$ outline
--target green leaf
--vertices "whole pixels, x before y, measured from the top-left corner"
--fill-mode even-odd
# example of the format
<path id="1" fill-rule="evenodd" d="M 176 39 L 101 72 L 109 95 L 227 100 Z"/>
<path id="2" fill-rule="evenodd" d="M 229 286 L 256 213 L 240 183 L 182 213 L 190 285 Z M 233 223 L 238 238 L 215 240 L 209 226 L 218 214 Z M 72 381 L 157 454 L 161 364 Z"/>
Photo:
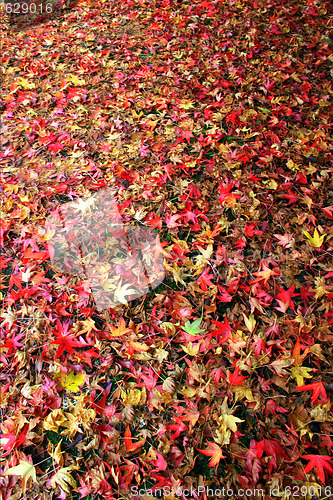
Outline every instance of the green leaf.
<path id="1" fill-rule="evenodd" d="M 206 331 L 199 328 L 200 323 L 201 325 L 202 318 L 203 317 L 196 319 L 193 323 L 189 323 L 191 322 L 187 320 L 185 323 L 184 327 L 181 327 L 185 332 L 189 334 L 194 336 L 200 334 L 198 335 L 205 333 Z"/>
<path id="2" fill-rule="evenodd" d="M 266 114 L 268 114 L 272 111 L 264 107 L 258 107 L 259 110 Z"/>

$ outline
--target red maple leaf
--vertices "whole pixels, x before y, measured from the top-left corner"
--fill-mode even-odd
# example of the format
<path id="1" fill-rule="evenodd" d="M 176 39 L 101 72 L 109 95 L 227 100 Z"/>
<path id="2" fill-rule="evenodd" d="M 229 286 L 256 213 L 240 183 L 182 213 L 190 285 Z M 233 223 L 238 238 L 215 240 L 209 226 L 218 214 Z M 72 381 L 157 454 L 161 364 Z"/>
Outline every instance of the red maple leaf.
<path id="1" fill-rule="evenodd" d="M 312 390 L 313 391 L 311 399 L 311 403 L 314 404 L 315 401 L 318 400 L 320 395 L 323 396 L 324 401 L 322 402 L 327 402 L 327 396 L 325 388 L 322 382 L 316 382 L 318 383 L 314 383 L 297 387 L 296 386 L 296 390 L 304 391 L 308 390 Z"/>
<path id="2" fill-rule="evenodd" d="M 58 329 L 55 333 L 56 339 L 51 343 L 59 345 L 54 359 L 58 359 L 65 351 L 67 351 L 71 354 L 75 353 L 73 347 L 83 347 L 87 344 L 82 344 L 80 341 L 76 340 L 75 335 L 68 333 L 69 323 L 70 322 L 64 323 L 63 326 L 57 318 L 57 323 Z"/>
<path id="3" fill-rule="evenodd" d="M 280 443 L 277 439 L 272 439 L 268 440 L 264 439 L 256 444 L 256 448 L 257 458 L 260 460 L 264 452 L 268 456 L 273 457 L 268 463 L 268 467 L 271 473 L 273 467 L 276 468 L 277 466 L 277 457 L 288 458 L 283 448 Z"/>
<path id="4" fill-rule="evenodd" d="M 246 237 L 251 237 L 255 235 L 262 235 L 264 231 L 260 230 L 256 230 L 255 228 L 257 223 L 252 223 L 250 224 L 246 223 L 246 226 L 244 232 Z"/>
<path id="5" fill-rule="evenodd" d="M 240 195 L 234 193 L 230 193 L 234 186 L 234 183 L 228 184 L 230 185 L 224 184 L 220 185 L 219 191 L 220 193 L 219 201 L 221 204 L 225 201 L 228 200 L 228 201 L 233 198 L 235 199 L 239 199 L 240 197 Z"/>
<path id="6" fill-rule="evenodd" d="M 300 457 L 309 461 L 304 470 L 303 474 L 307 473 L 315 467 L 317 471 L 319 479 L 325 484 L 325 469 L 333 475 L 333 469 L 329 462 L 333 459 L 333 457 L 330 457 L 322 455 L 305 455 Z"/>
<path id="7" fill-rule="evenodd" d="M 227 376 L 228 382 L 232 385 L 244 385 L 243 380 L 244 380 L 249 377 L 239 375 L 239 367 L 237 366 L 234 372 L 235 373 L 230 374 L 232 373 L 228 370 L 227 371 Z"/>
<path id="8" fill-rule="evenodd" d="M 290 299 L 300 294 L 294 294 L 295 286 L 296 285 L 292 285 L 288 290 L 283 290 L 275 297 L 278 303 L 279 303 L 279 307 L 274 307 L 275 309 L 284 313 L 285 313 L 290 306 L 293 311 L 295 311 L 295 306 L 292 300 Z"/>
<path id="9" fill-rule="evenodd" d="M 76 353 L 76 357 L 77 356 L 79 360 L 82 360 L 86 362 L 92 369 L 92 363 L 91 358 L 100 358 L 101 356 L 95 350 L 95 348 L 92 348 L 85 351 L 79 352 Z"/>
<path id="10" fill-rule="evenodd" d="M 12 353 L 12 352 L 16 352 L 18 347 L 24 347 L 24 344 L 23 344 L 17 341 L 21 339 L 21 338 L 25 336 L 24 332 L 23 334 L 17 335 L 16 337 L 14 336 L 11 338 L 7 338 L 6 341 L 2 344 L 2 348 L 7 348 L 8 350 L 8 355 Z"/>
<path id="11" fill-rule="evenodd" d="M 12 432 L 5 434 L 0 434 L 0 438 L 2 443 L 2 448 L 7 451 L 2 455 L 5 456 L 9 455 L 11 451 L 15 448 L 18 448 L 25 440 L 27 432 L 28 432 L 29 424 L 25 424 L 25 425 L 22 430 L 19 434 L 15 434 Z"/>
<path id="12" fill-rule="evenodd" d="M 214 286 L 214 283 L 212 283 L 211 279 L 215 278 L 213 274 L 209 274 L 209 269 L 207 268 L 198 279 L 197 281 L 200 285 L 202 290 L 206 292 L 207 290 L 207 285 L 210 286 Z"/>
<path id="13" fill-rule="evenodd" d="M 326 207 L 322 208 L 322 210 L 329 219 L 333 220 L 333 206 L 328 206 L 330 207 Z"/>
<path id="14" fill-rule="evenodd" d="M 215 335 L 221 335 L 221 336 L 219 340 L 219 344 L 223 343 L 225 341 L 230 338 L 230 334 L 232 330 L 227 318 L 225 318 L 224 323 L 218 321 L 212 320 L 212 324 L 213 322 L 218 328 L 217 330 L 213 330 L 211 333 Z"/>

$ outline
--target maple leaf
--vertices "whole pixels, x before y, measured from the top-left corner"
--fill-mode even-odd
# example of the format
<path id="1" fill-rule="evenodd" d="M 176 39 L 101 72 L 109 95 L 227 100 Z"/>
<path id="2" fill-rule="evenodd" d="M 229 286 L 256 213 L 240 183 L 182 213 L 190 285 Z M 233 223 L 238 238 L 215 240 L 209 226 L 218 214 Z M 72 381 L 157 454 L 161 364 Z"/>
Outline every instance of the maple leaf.
<path id="1" fill-rule="evenodd" d="M 323 398 L 322 403 L 326 403 L 327 401 L 327 396 L 325 388 L 322 382 L 316 382 L 318 383 L 314 383 L 297 387 L 296 386 L 296 390 L 302 391 L 311 390 L 313 391 L 311 399 L 311 403 L 314 404 L 319 398 L 321 395 Z"/>
<path id="2" fill-rule="evenodd" d="M 32 259 L 32 260 L 36 261 L 41 260 L 46 260 L 48 257 L 48 252 L 42 251 L 34 252 L 34 250 L 30 247 L 26 249 L 21 259 L 22 259 L 22 262 L 25 263 Z"/>
<path id="3" fill-rule="evenodd" d="M 59 378 L 59 381 L 62 387 L 66 389 L 67 391 L 76 392 L 74 393 L 79 392 L 79 386 L 83 384 L 85 379 L 85 373 L 81 373 L 77 374 L 76 375 L 74 371 L 70 371 L 68 375 L 62 372 L 59 372 L 56 376 L 55 374 L 55 378 Z"/>
<path id="4" fill-rule="evenodd" d="M 206 456 L 210 456 L 212 458 L 209 462 L 209 467 L 213 467 L 216 466 L 216 470 L 217 472 L 217 468 L 221 459 L 226 458 L 223 454 L 221 449 L 216 443 L 208 442 L 207 440 L 207 445 L 208 445 L 210 449 L 206 450 L 198 449 L 197 447 L 197 450 Z"/>
<path id="5" fill-rule="evenodd" d="M 197 282 L 201 285 L 201 289 L 206 292 L 207 290 L 207 285 L 211 287 L 215 286 L 214 285 L 214 283 L 210 280 L 214 278 L 214 276 L 213 274 L 209 274 L 209 272 L 208 267 L 201 275 L 198 279 Z"/>
<path id="6" fill-rule="evenodd" d="M 320 455 L 304 455 L 300 457 L 310 461 L 309 462 L 304 469 L 302 475 L 309 472 L 315 467 L 317 471 L 319 479 L 325 486 L 325 471 L 324 469 L 333 475 L 333 469 L 330 463 L 329 463 L 333 458 L 328 456 Z"/>
<path id="7" fill-rule="evenodd" d="M 179 106 L 180 109 L 184 109 L 186 110 L 190 109 L 194 107 L 193 102 L 194 101 L 186 100 L 182 100 L 180 105 Z"/>
<path id="8" fill-rule="evenodd" d="M 180 227 L 178 226 L 182 225 L 176 222 L 181 216 L 182 215 L 175 214 L 174 215 L 168 216 L 166 216 L 165 220 L 168 228 L 170 229 Z"/>
<path id="9" fill-rule="evenodd" d="M 80 86 L 85 85 L 85 81 L 83 80 L 78 79 L 75 75 L 71 74 L 69 78 L 67 78 L 67 81 L 71 83 L 76 86 Z"/>
<path id="10" fill-rule="evenodd" d="M 83 327 L 79 332 L 80 334 L 81 335 L 85 333 L 88 333 L 88 336 L 92 330 L 98 331 L 99 330 L 95 327 L 95 323 L 93 319 L 92 321 L 92 318 L 88 318 L 85 320 L 80 322 Z"/>
<path id="11" fill-rule="evenodd" d="M 278 303 L 279 303 L 279 307 L 274 307 L 275 309 L 284 313 L 286 313 L 287 310 L 290 306 L 295 312 L 295 306 L 291 299 L 293 297 L 298 295 L 299 294 L 294 294 L 295 287 L 294 283 L 289 289 L 285 291 L 285 290 L 282 291 L 275 297 Z"/>
<path id="12" fill-rule="evenodd" d="M 101 357 L 100 354 L 95 351 L 95 348 L 91 348 L 81 352 L 77 352 L 75 355 L 79 360 L 83 360 L 87 362 L 87 363 L 92 369 L 92 363 L 91 358 L 99 358 Z"/>
<path id="13" fill-rule="evenodd" d="M 233 374 L 228 369 L 227 372 L 227 377 L 228 381 L 232 386 L 235 385 L 244 385 L 243 380 L 244 380 L 249 377 L 239 375 L 240 368 L 237 366 Z"/>
<path id="14" fill-rule="evenodd" d="M 292 240 L 293 238 L 293 234 L 290 235 L 286 233 L 284 235 L 278 234 L 274 234 L 274 237 L 279 240 L 277 244 L 286 248 Z"/>
<path id="15" fill-rule="evenodd" d="M 74 479 L 70 473 L 73 468 L 73 466 L 69 466 L 71 467 L 67 467 L 59 469 L 51 478 L 51 479 L 50 483 L 53 488 L 55 488 L 57 484 L 61 489 L 62 490 L 69 494 L 71 493 L 70 487 L 75 488 L 77 487 L 76 483 Z"/>
<path id="16" fill-rule="evenodd" d="M 153 228 L 158 228 L 161 232 L 162 228 L 162 219 L 155 214 L 155 212 L 151 214 L 149 214 L 145 220 L 144 224 Z"/>
<path id="17" fill-rule="evenodd" d="M 270 79 L 268 78 L 267 77 L 267 81 L 264 85 L 264 87 L 266 90 L 270 90 L 275 86 L 276 82 L 268 80 Z"/>
<path id="18" fill-rule="evenodd" d="M 20 85 L 25 89 L 33 89 L 35 88 L 35 84 L 34 83 L 30 83 L 25 79 L 21 77 L 19 82 L 19 86 Z"/>
<path id="19" fill-rule="evenodd" d="M 303 346 L 304 351 L 302 355 L 301 354 L 301 345 L 298 337 L 293 350 L 292 354 L 292 358 L 295 360 L 294 363 L 295 366 L 300 366 L 307 355 L 309 351 L 309 348 L 307 347 L 306 346 L 305 350 Z"/>
<path id="20" fill-rule="evenodd" d="M 200 323 L 201 325 L 202 319 L 203 318 L 198 318 L 192 323 L 191 324 L 189 320 L 185 321 L 185 326 L 181 326 L 181 329 L 185 331 L 187 333 L 193 336 L 199 335 L 205 333 L 206 331 L 199 328 Z"/>
<path id="21" fill-rule="evenodd" d="M 7 348 L 8 350 L 8 354 L 11 354 L 12 352 L 16 352 L 18 347 L 22 347 L 25 345 L 17 341 L 21 339 L 21 338 L 25 336 L 25 334 L 20 334 L 22 335 L 18 335 L 11 338 L 7 338 L 5 342 L 2 344 L 2 348 Z"/>
<path id="22" fill-rule="evenodd" d="M 218 329 L 211 332 L 212 334 L 217 335 L 221 334 L 221 336 L 219 340 L 219 344 L 220 344 L 231 338 L 231 334 L 230 336 L 232 330 L 230 325 L 226 317 L 225 318 L 224 323 L 218 321 L 212 320 L 213 324 L 218 327 Z"/>
<path id="23" fill-rule="evenodd" d="M 277 439 L 264 439 L 256 444 L 256 448 L 257 458 L 261 458 L 265 451 L 266 455 L 272 457 L 269 463 L 268 468 L 271 473 L 272 469 L 277 467 L 277 457 L 285 458 L 286 460 L 287 456 L 283 448 L 280 443 Z"/>
<path id="24" fill-rule="evenodd" d="M 80 198 L 74 203 L 72 205 L 73 208 L 75 213 L 80 212 L 84 216 L 87 211 L 91 211 L 91 207 L 94 205 L 95 201 L 94 196 L 85 199 L 84 198 Z"/>
<path id="25" fill-rule="evenodd" d="M 319 236 L 318 230 L 316 228 L 313 236 L 310 235 L 308 231 L 303 231 L 309 242 L 309 245 L 315 248 L 320 248 L 322 245 L 325 237 L 327 233 L 322 234 L 324 235 Z"/>
<path id="26" fill-rule="evenodd" d="M 129 425 L 127 425 L 127 428 L 124 434 L 124 441 L 125 447 L 127 452 L 132 452 L 139 448 L 139 447 L 143 446 L 146 441 L 147 440 L 143 439 L 134 443 L 132 442 L 131 433 Z"/>
<path id="27" fill-rule="evenodd" d="M 305 383 L 304 382 L 304 378 L 311 379 L 312 377 L 313 376 L 309 373 L 313 370 L 311 368 L 299 366 L 296 366 L 291 368 L 291 373 L 292 377 L 296 380 L 296 383 L 300 386 Z"/>
<path id="28" fill-rule="evenodd" d="M 114 291 L 114 300 L 123 304 L 126 305 L 128 304 L 128 297 L 137 292 L 134 288 L 130 288 L 131 284 L 126 282 L 123 286 L 121 282 L 119 282 L 117 287 Z M 124 297 L 127 296 L 127 299 Z"/>
<path id="29" fill-rule="evenodd" d="M 73 347 L 83 347 L 86 345 L 79 341 L 75 339 L 75 335 L 68 332 L 69 326 L 69 322 L 62 325 L 57 318 L 57 323 L 58 329 L 55 333 L 56 339 L 51 344 L 58 344 L 59 346 L 55 355 L 55 359 L 57 359 L 66 351 L 71 354 L 74 354 L 74 350 Z"/>
<path id="30" fill-rule="evenodd" d="M 26 461 L 20 460 L 19 465 L 10 468 L 3 472 L 3 475 L 17 475 L 22 477 L 23 483 L 23 487 L 22 489 L 24 495 L 26 490 L 26 485 L 30 478 L 33 482 L 37 482 L 36 471 L 34 465 Z"/>
<path id="31" fill-rule="evenodd" d="M 280 275 L 280 271 L 279 271 L 275 269 L 271 269 L 263 262 L 261 262 L 261 269 L 263 270 L 253 273 L 253 274 L 258 277 L 257 279 L 250 281 L 250 285 L 258 282 L 263 281 L 266 286 L 267 282 L 271 276 L 276 276 Z"/>
<path id="32" fill-rule="evenodd" d="M 188 347 L 182 346 L 181 346 L 184 351 L 191 356 L 197 356 L 199 351 L 200 345 L 200 343 L 192 344 L 192 342 L 189 342 Z"/>
<path id="33" fill-rule="evenodd" d="M 119 337 L 131 332 L 132 331 L 130 328 L 126 328 L 126 323 L 122 316 L 119 321 L 118 327 L 115 327 L 114 325 L 107 323 L 106 323 L 109 328 L 111 329 L 112 333 L 108 333 L 108 336 L 115 337 Z"/>

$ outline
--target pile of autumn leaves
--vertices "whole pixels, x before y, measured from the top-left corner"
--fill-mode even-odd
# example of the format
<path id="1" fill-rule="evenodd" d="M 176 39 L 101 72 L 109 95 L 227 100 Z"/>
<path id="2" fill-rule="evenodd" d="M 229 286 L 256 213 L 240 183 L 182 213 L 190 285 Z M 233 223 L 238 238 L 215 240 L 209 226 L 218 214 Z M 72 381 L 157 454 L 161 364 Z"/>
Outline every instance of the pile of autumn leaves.
<path id="1" fill-rule="evenodd" d="M 105 2 L 97 6 L 82 1 L 60 19 L 8 34 L 4 41 L 5 95 L 1 111 L 6 138 L 0 158 L 3 170 L 0 242 L 4 251 L 0 263 L 3 272 L 1 326 L 1 444 L 3 448 L 0 479 L 5 498 L 63 498 L 142 498 L 138 491 L 164 488 L 165 498 L 181 498 L 181 491 L 192 490 L 205 499 L 202 488 L 238 490 L 248 490 L 247 497 L 283 498 L 283 494 L 321 499 L 333 494 L 332 328 L 333 320 L 332 143 L 330 135 L 332 87 L 331 76 L 330 2 L 285 3 L 245 2 L 128 2 Z M 97 312 L 87 278 L 57 273 L 51 265 L 45 222 L 50 213 L 72 199 L 86 198 L 108 186 L 116 190 L 120 213 L 127 224 L 141 224 L 160 233 L 166 277 L 163 283 L 144 297 L 117 308 Z"/>

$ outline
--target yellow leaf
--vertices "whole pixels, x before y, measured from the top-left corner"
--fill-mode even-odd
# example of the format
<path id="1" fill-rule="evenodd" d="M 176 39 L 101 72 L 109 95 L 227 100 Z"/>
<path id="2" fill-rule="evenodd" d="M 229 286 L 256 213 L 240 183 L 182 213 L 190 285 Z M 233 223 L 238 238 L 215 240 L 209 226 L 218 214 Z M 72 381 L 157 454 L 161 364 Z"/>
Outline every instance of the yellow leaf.
<path id="1" fill-rule="evenodd" d="M 199 351 L 200 345 L 200 343 L 194 344 L 193 345 L 191 341 L 190 343 L 189 341 L 188 346 L 189 347 L 181 346 L 184 351 L 191 356 L 197 356 Z"/>
<path id="2" fill-rule="evenodd" d="M 27 481 L 31 478 L 34 482 L 37 482 L 36 474 L 36 470 L 33 464 L 30 463 L 26 461 L 20 460 L 20 461 L 19 465 L 10 468 L 4 472 L 3 471 L 3 475 L 17 475 L 22 477 L 23 483 L 23 494 L 25 494 Z"/>
<path id="3" fill-rule="evenodd" d="M 91 197 L 85 198 L 80 198 L 75 202 L 71 204 L 71 208 L 73 208 L 75 213 L 79 212 L 80 211 L 82 215 L 85 215 L 86 211 L 87 211 L 91 212 L 91 207 L 93 207 L 95 202 L 95 199 L 92 195 Z"/>
<path id="4" fill-rule="evenodd" d="M 178 284 L 179 282 L 184 285 L 186 286 L 186 284 L 183 280 L 181 276 L 182 272 L 182 270 L 175 262 L 173 266 L 173 267 L 168 264 L 165 258 L 164 260 L 164 265 L 165 269 L 171 272 L 176 283 Z"/>
<path id="5" fill-rule="evenodd" d="M 224 414 L 218 418 L 219 427 L 216 431 L 217 436 L 216 440 L 220 445 L 225 445 L 230 443 L 231 431 L 236 433 L 237 429 L 237 423 L 245 421 L 238 418 L 228 414 Z"/>
<path id="6" fill-rule="evenodd" d="M 197 248 L 204 257 L 207 262 L 210 259 L 213 252 L 213 245 L 211 244 L 210 243 L 207 247 L 207 249 L 205 249 L 199 246 Z"/>
<path id="7" fill-rule="evenodd" d="M 61 451 L 61 445 L 62 441 L 60 441 L 57 445 L 56 447 L 53 447 L 51 443 L 49 441 L 47 451 L 52 458 L 56 461 L 56 463 L 62 467 L 64 462 L 63 454 Z"/>
<path id="8" fill-rule="evenodd" d="M 85 85 L 85 81 L 83 80 L 78 79 L 75 75 L 71 74 L 69 78 L 67 80 L 72 83 L 74 84 L 72 85 L 78 86 Z"/>
<path id="9" fill-rule="evenodd" d="M 229 414 L 223 414 L 219 419 L 219 423 L 229 429 L 233 432 L 236 432 L 237 430 L 237 426 L 236 424 L 245 421 L 240 419 L 239 418 Z"/>
<path id="10" fill-rule="evenodd" d="M 93 319 L 89 318 L 81 322 L 82 327 L 83 325 L 83 329 L 79 329 L 81 330 L 79 332 L 81 336 L 84 333 L 88 333 L 88 334 L 93 330 L 97 331 L 97 328 L 95 327 L 95 323 Z"/>
<path id="11" fill-rule="evenodd" d="M 117 287 L 117 288 L 114 292 L 114 302 L 119 302 L 125 305 L 129 304 L 128 303 L 128 299 L 129 297 L 137 292 L 138 291 L 133 288 L 129 288 L 132 286 L 128 283 L 122 286 L 121 282 L 120 281 Z M 125 298 L 127 295 L 127 299 Z"/>
<path id="12" fill-rule="evenodd" d="M 256 325 L 256 321 L 253 314 L 251 314 L 249 318 L 243 313 L 244 321 L 248 330 L 252 333 Z"/>
<path id="13" fill-rule="evenodd" d="M 79 386 L 83 384 L 85 379 L 85 373 L 77 374 L 76 375 L 74 371 L 71 371 L 68 375 L 65 383 L 64 386 L 65 389 L 72 392 L 78 392 L 79 390 Z"/>
<path id="14" fill-rule="evenodd" d="M 298 386 L 303 386 L 304 384 L 304 378 L 312 379 L 312 375 L 309 373 L 313 370 L 312 369 L 307 367 L 296 366 L 291 368 L 291 374 L 294 379 L 295 379 Z"/>
<path id="15" fill-rule="evenodd" d="M 309 241 L 309 245 L 315 248 L 320 248 L 322 245 L 325 237 L 327 233 L 325 233 L 321 236 L 320 237 L 316 228 L 312 237 L 309 233 L 310 232 L 304 231 L 303 232 Z"/>
<path id="16" fill-rule="evenodd" d="M 299 167 L 293 162 L 294 161 L 290 159 L 289 161 L 288 159 L 287 166 L 288 168 L 294 171 L 297 170 L 299 170 Z"/>
<path id="17" fill-rule="evenodd" d="M 187 397 L 190 398 L 194 397 L 196 395 L 196 391 L 194 387 L 191 387 L 187 386 L 189 387 L 184 387 L 181 392 Z"/>
<path id="18" fill-rule="evenodd" d="M 35 88 L 35 84 L 34 83 L 30 83 L 25 79 L 21 77 L 20 80 L 20 85 L 25 89 L 33 89 Z"/>
<path id="19" fill-rule="evenodd" d="M 51 240 L 55 233 L 55 229 L 50 228 L 52 227 L 48 227 L 47 226 L 46 231 L 42 237 L 42 238 L 44 241 L 48 241 Z"/>
<path id="20" fill-rule="evenodd" d="M 55 488 L 57 484 L 62 490 L 70 494 L 71 492 L 69 487 L 70 485 L 73 489 L 77 487 L 76 483 L 74 479 L 69 472 L 73 469 L 70 467 L 64 467 L 66 468 L 62 468 L 53 475 L 51 479 L 51 485 L 54 489 Z"/>
<path id="21" fill-rule="evenodd" d="M 138 406 L 145 404 L 146 398 L 146 392 L 145 388 L 141 388 L 144 390 L 137 389 L 133 389 L 129 390 L 128 394 L 123 391 L 121 394 L 121 398 L 122 398 L 125 405 Z"/>
<path id="22" fill-rule="evenodd" d="M 271 179 L 271 180 L 266 182 L 265 185 L 266 185 L 268 189 L 276 190 L 278 186 L 277 182 L 275 180 Z"/>
<path id="23" fill-rule="evenodd" d="M 135 110 L 132 110 L 132 114 L 134 118 L 140 118 L 143 114 L 143 113 L 141 110 L 138 114 Z"/>
<path id="24" fill-rule="evenodd" d="M 72 371 L 68 374 L 66 374 L 62 372 L 59 372 L 55 374 L 55 378 L 58 378 L 59 380 L 60 385 L 67 390 L 73 392 L 79 392 L 79 386 L 82 385 L 85 379 L 85 373 L 80 374 L 76 374 L 74 373 L 76 372 Z"/>
<path id="25" fill-rule="evenodd" d="M 63 410 L 59 409 L 55 409 L 44 419 L 43 426 L 45 430 L 50 430 L 54 432 L 58 432 L 59 427 L 63 425 L 63 424 L 66 420 Z"/>
<path id="26" fill-rule="evenodd" d="M 181 104 L 179 106 L 180 109 L 184 109 L 187 110 L 191 108 L 194 108 L 193 101 L 189 101 L 183 100 Z"/>

